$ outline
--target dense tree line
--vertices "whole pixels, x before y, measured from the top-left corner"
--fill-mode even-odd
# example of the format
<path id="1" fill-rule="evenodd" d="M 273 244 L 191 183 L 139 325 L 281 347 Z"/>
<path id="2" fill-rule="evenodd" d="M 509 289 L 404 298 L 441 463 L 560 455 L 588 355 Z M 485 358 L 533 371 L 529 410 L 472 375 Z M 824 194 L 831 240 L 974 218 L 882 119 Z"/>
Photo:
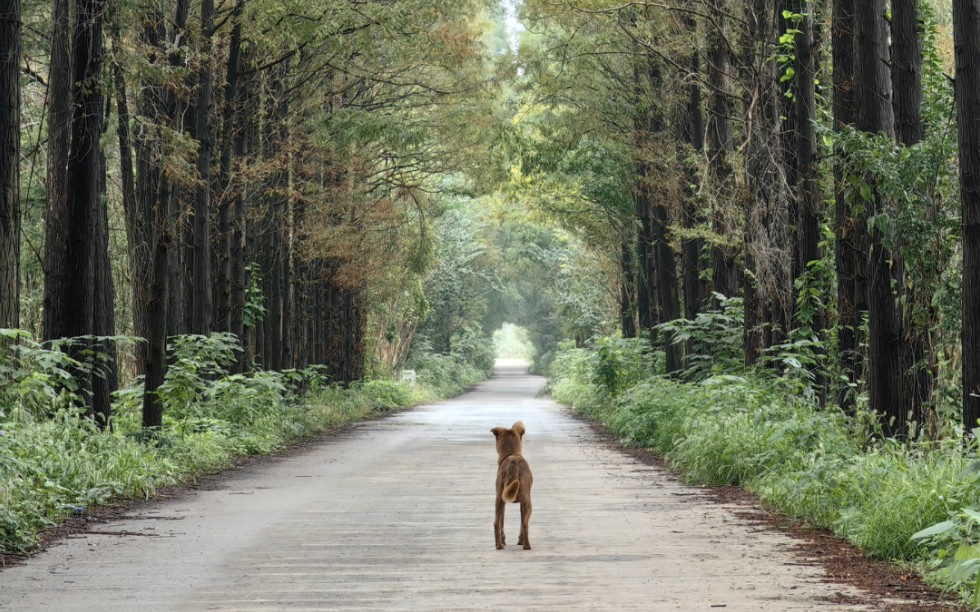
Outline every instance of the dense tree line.
<path id="1" fill-rule="evenodd" d="M 399 270 L 430 265 L 421 252 L 433 207 L 436 177 L 461 172 L 473 157 L 473 139 L 452 137 L 484 103 L 488 80 L 482 39 L 492 24 L 493 3 L 422 1 L 328 3 L 190 0 L 146 4 L 99 0 L 6 2 L 0 9 L 0 163 L 3 201 L 0 210 L 0 327 L 35 329 L 44 341 L 74 340 L 64 346 L 78 367 L 73 375 L 90 414 L 106 427 L 119 367 L 144 376 L 143 426 L 160 427 L 163 407 L 157 393 L 168 368 L 168 339 L 178 335 L 229 332 L 240 340 L 237 370 L 324 367 L 331 380 L 346 384 L 365 376 L 372 305 L 400 293 Z M 131 359 L 117 343 L 120 332 L 141 338 Z"/>
<path id="2" fill-rule="evenodd" d="M 901 438 L 936 431 L 953 405 L 968 431 L 980 415 L 977 212 L 974 57 L 977 34 L 974 2 L 956 2 L 952 15 L 925 0 L 776 0 L 625 3 L 527 0 L 519 7 L 526 31 L 515 56 L 496 2 L 424 0 L 326 3 L 184 0 L 152 5 L 102 0 L 20 0 L 0 6 L 0 188 L 0 325 L 35 330 L 45 340 L 61 343 L 78 365 L 75 379 L 99 423 L 108 423 L 110 394 L 119 375 L 145 375 L 144 424 L 159 427 L 162 409 L 154 391 L 165 380 L 168 337 L 231 332 L 242 344 L 237 370 L 323 367 L 340 384 L 405 361 L 416 343 L 447 354 L 474 328 L 487 334 L 507 316 L 527 325 L 544 353 L 563 336 L 579 340 L 606 331 L 613 314 L 623 336 L 647 336 L 665 351 L 667 374 L 679 375 L 693 354 L 668 322 L 715 310 L 730 296 L 742 300 L 744 362 L 763 368 L 797 368 L 815 399 L 854 413 L 862 397 L 880 418 L 881 434 Z M 484 212 L 470 197 L 502 187 L 503 197 Z M 133 350 L 115 345 L 120 331 L 145 339 Z"/>
<path id="3" fill-rule="evenodd" d="M 620 307 L 623 336 L 647 335 L 665 349 L 667 374 L 683 370 L 686 345 L 672 341 L 672 327 L 659 324 L 716 307 L 714 295 L 742 298 L 744 306 L 744 356 L 747 364 L 783 368 L 780 355 L 796 355 L 815 398 L 854 411 L 857 398 L 865 395 L 885 437 L 906 437 L 937 428 L 941 413 L 959 395 L 958 412 L 967 431 L 977 426 L 976 322 L 980 306 L 976 291 L 975 203 L 976 85 L 971 78 L 977 36 L 975 3 L 962 1 L 951 15 L 923 0 L 836 0 L 826 3 L 792 0 L 607 3 L 525 1 L 522 60 L 526 70 L 521 105 L 525 131 L 545 129 L 578 148 L 600 141 L 633 169 L 593 201 L 606 220 L 590 241 L 620 263 Z M 543 182 L 558 166 L 538 167 L 545 145 L 539 143 L 520 157 L 528 181 Z M 952 130 L 959 132 L 959 194 L 948 159 L 955 154 Z M 551 206 L 554 219 L 571 226 L 581 219 Z M 956 62 L 952 58 L 951 22 L 956 34 Z M 958 115 L 952 117 L 954 80 Z M 582 191 L 588 199 L 590 178 L 585 177 Z"/>

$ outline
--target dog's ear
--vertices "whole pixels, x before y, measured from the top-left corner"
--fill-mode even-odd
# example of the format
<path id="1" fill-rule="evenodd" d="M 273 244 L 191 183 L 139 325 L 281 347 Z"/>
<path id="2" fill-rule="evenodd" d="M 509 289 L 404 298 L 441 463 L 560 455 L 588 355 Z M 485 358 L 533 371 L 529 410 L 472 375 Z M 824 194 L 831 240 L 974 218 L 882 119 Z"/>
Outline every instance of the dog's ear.
<path id="1" fill-rule="evenodd" d="M 495 427 L 490 430 L 496 438 L 497 437 L 507 429 L 500 427 Z"/>
<path id="2" fill-rule="evenodd" d="M 512 430 L 516 433 L 522 438 L 525 433 L 525 427 L 522 421 L 518 421 L 512 426 Z"/>

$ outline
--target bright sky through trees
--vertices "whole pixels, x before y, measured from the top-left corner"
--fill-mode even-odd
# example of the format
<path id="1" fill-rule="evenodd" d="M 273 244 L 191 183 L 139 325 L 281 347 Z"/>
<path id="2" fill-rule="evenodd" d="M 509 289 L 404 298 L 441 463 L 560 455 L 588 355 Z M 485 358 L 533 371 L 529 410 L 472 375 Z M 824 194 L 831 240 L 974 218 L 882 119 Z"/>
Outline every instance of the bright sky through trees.
<path id="1" fill-rule="evenodd" d="M 521 0 L 502 0 L 501 3 L 505 12 L 505 21 L 508 37 L 508 41 L 513 52 L 517 52 L 519 34 L 524 31 L 524 27 L 518 16 L 518 5 Z"/>

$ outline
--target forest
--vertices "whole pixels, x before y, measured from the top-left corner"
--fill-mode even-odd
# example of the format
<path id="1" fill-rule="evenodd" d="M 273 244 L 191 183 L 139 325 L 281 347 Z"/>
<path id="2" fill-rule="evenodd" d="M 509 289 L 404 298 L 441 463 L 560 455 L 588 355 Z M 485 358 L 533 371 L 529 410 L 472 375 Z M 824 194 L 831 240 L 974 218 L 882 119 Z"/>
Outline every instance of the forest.
<path id="1" fill-rule="evenodd" d="M 558 400 L 612 428 L 626 443 L 656 449 L 692 483 L 742 485 L 780 512 L 835 531 L 876 557 L 902 561 L 980 605 L 980 189 L 980 0 L 719 0 L 614 2 L 609 0 L 218 0 L 0 0 L 0 553 L 30 551 L 43 530 L 66 516 L 118 497 L 140 496 L 347 421 L 455 394 L 490 374 L 496 352 L 530 357 Z M 400 380 L 402 370 L 418 372 L 418 385 Z"/>

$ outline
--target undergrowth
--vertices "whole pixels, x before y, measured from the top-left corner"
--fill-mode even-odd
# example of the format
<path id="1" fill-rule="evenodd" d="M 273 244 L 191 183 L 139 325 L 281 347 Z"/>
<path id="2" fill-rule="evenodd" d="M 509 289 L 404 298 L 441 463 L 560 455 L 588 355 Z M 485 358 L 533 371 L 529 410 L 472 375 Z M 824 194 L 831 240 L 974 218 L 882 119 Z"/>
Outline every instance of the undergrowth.
<path id="1" fill-rule="evenodd" d="M 674 380 L 661 375 L 660 357 L 649 353 L 642 342 L 605 338 L 587 350 L 564 346 L 552 365 L 551 386 L 555 399 L 582 414 L 602 421 L 628 445 L 652 449 L 666 458 L 688 483 L 704 485 L 739 485 L 756 494 L 769 508 L 841 534 L 875 558 L 917 564 L 931 579 L 973 598 L 980 590 L 980 510 L 980 462 L 975 444 L 966 447 L 960 438 L 911 444 L 869 436 L 869 416 L 847 417 L 835 407 L 819 408 L 798 387 L 801 379 L 790 372 L 775 378 L 771 371 L 754 371 L 729 365 L 715 370 L 704 360 L 696 361 L 694 375 Z M 642 364 L 643 374 L 639 376 L 634 364 Z"/>
<path id="2" fill-rule="evenodd" d="M 228 373 L 238 347 L 227 334 L 178 337 L 170 344 L 172 363 L 161 391 L 165 408 L 163 429 L 148 435 L 141 427 L 142 382 L 138 380 L 115 394 L 112 430 L 104 433 L 70 407 L 77 399 L 71 385 L 70 360 L 64 353 L 38 344 L 22 333 L 4 331 L 2 338 L 18 342 L 0 346 L 0 553 L 22 553 L 36 547 L 41 532 L 65 517 L 114 499 L 152 496 L 159 488 L 182 483 L 232 465 L 239 456 L 271 453 L 294 440 L 375 415 L 456 394 L 489 374 L 485 364 L 474 366 L 455 358 L 434 356 L 415 364 L 419 370 L 417 385 L 380 379 L 358 382 L 347 387 L 331 384 L 320 368 L 276 372 Z"/>

